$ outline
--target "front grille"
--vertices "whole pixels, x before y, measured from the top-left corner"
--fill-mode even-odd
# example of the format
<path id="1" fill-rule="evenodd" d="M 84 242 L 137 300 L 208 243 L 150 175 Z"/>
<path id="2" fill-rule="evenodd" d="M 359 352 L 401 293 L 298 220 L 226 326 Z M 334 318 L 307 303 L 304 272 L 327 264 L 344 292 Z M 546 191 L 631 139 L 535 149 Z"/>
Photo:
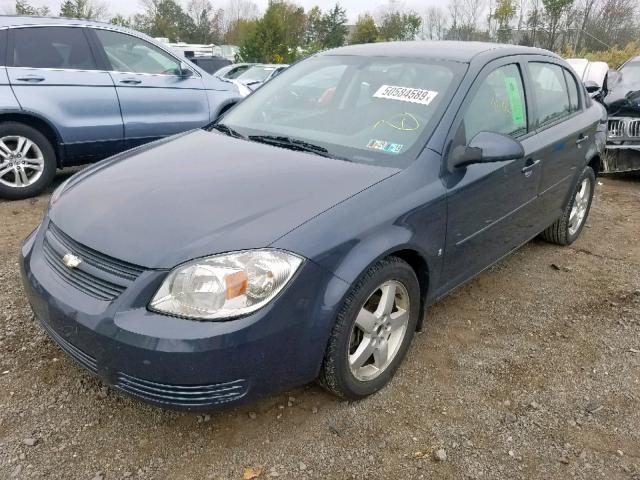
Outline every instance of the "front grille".
<path id="1" fill-rule="evenodd" d="M 124 292 L 132 282 L 137 279 L 144 269 L 135 265 L 115 259 L 76 242 L 52 223 L 50 223 L 43 242 L 43 252 L 45 261 L 60 278 L 77 289 L 90 296 L 99 300 L 110 301 L 114 299 Z M 82 260 L 81 264 L 76 268 L 68 268 L 63 262 L 63 257 L 68 253 L 74 254 Z"/>
<path id="2" fill-rule="evenodd" d="M 616 138 L 624 136 L 624 129 L 625 125 L 623 120 L 613 119 L 608 120 L 608 136 L 611 138 Z"/>
<path id="3" fill-rule="evenodd" d="M 120 372 L 117 376 L 115 386 L 125 392 L 148 401 L 180 407 L 193 408 L 224 404 L 239 399 L 247 393 L 248 387 L 246 380 L 242 379 L 229 382 L 205 385 L 171 385 L 148 381 Z"/>
<path id="4" fill-rule="evenodd" d="M 640 137 L 640 120 L 633 120 L 629 122 L 628 127 L 628 136 L 631 137 Z"/>
<path id="5" fill-rule="evenodd" d="M 97 373 L 97 364 L 94 358 L 77 348 L 52 329 L 48 324 L 42 321 L 40 323 L 55 343 L 73 359 L 83 367 L 87 369 L 93 373 Z"/>

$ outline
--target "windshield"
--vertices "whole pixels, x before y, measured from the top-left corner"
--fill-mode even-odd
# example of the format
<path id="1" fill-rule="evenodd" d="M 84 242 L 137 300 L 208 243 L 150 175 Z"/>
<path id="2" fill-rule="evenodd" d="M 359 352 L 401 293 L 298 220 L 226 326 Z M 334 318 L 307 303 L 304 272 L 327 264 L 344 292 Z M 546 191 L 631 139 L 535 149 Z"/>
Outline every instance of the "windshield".
<path id="1" fill-rule="evenodd" d="M 403 168 L 417 157 L 442 114 L 465 69 L 465 64 L 431 60 L 352 56 L 333 56 L 325 55 L 310 58 L 286 70 L 242 102 L 224 117 L 223 123 L 243 136 L 267 135 L 285 137 L 322 147 L 331 156 L 358 162 Z"/>
<path id="2" fill-rule="evenodd" d="M 622 75 L 622 79 L 625 84 L 633 84 L 637 85 L 636 89 L 640 91 L 640 62 L 633 62 L 625 65 L 619 70 Z"/>
<path id="3" fill-rule="evenodd" d="M 254 66 L 249 68 L 238 76 L 236 78 L 245 82 L 263 82 L 273 73 L 276 68 L 274 67 Z"/>

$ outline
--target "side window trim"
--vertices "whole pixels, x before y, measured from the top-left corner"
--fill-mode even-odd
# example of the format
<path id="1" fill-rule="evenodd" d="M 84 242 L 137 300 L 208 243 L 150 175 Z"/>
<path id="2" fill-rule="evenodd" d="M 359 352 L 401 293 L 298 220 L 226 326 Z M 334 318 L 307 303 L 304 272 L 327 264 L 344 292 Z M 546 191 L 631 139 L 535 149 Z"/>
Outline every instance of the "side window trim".
<path id="1" fill-rule="evenodd" d="M 102 44 L 96 32 L 98 30 L 120 34 L 128 36 L 150 45 L 160 50 L 167 55 L 180 64 L 184 62 L 195 76 L 201 77 L 200 73 L 188 63 L 171 52 L 139 36 L 119 30 L 99 27 L 91 27 L 90 30 L 97 47 L 101 53 L 102 60 L 104 63 L 105 71 L 111 73 L 137 75 L 154 76 L 176 77 L 178 75 L 137 72 L 126 72 L 117 70 L 113 70 L 113 67 L 110 62 Z"/>

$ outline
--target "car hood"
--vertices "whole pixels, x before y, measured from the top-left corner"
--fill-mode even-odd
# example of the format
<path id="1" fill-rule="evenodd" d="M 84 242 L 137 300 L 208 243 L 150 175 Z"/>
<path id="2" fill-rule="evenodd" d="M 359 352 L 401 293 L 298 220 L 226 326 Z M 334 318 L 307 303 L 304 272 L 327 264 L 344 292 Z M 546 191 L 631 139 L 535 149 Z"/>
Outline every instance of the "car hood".
<path id="1" fill-rule="evenodd" d="M 168 141 L 160 141 L 99 163 L 73 177 L 51 207 L 49 217 L 55 225 L 76 241 L 107 255 L 148 268 L 170 268 L 190 259 L 228 251 L 265 247 L 308 220 L 372 185 L 396 173 L 397 169 L 359 164 L 232 138 L 219 133 L 197 130 Z"/>

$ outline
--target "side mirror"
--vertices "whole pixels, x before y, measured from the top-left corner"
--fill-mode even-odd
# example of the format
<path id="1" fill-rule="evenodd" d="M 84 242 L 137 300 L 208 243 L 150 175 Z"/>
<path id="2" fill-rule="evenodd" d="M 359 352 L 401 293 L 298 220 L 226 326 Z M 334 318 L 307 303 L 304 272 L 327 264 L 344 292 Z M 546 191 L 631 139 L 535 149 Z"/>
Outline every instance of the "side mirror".
<path id="1" fill-rule="evenodd" d="M 585 88 L 589 94 L 593 94 L 598 92 L 600 90 L 600 86 L 594 81 L 592 80 L 588 80 L 584 82 L 584 84 Z"/>
<path id="2" fill-rule="evenodd" d="M 193 75 L 193 71 L 189 68 L 185 62 L 181 62 L 179 68 L 179 76 L 186 78 L 191 76 Z"/>
<path id="3" fill-rule="evenodd" d="M 482 131 L 475 135 L 470 142 L 468 146 L 457 146 L 450 152 L 447 162 L 449 171 L 452 172 L 458 168 L 462 168 L 475 163 L 487 163 L 519 159 L 524 157 L 524 150 L 521 143 L 509 136 L 498 133 Z"/>

